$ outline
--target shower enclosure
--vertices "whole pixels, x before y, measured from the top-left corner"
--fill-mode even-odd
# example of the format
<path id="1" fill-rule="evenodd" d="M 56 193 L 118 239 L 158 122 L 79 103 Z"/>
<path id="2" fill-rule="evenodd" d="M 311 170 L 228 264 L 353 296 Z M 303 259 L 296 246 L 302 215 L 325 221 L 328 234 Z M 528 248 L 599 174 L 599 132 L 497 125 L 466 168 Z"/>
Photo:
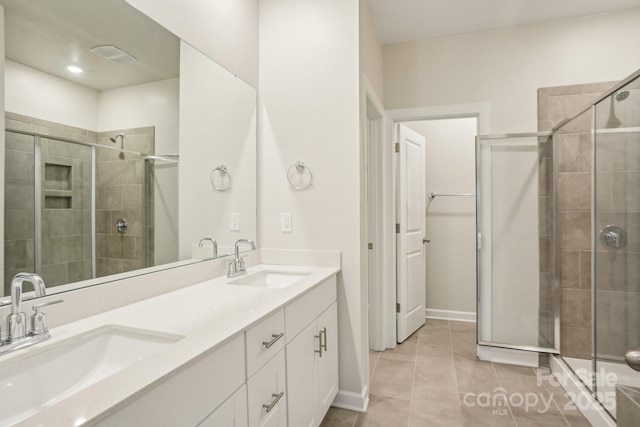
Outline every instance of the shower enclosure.
<path id="1" fill-rule="evenodd" d="M 623 358 L 628 349 L 640 347 L 640 74 L 640 70 L 621 82 L 539 89 L 539 131 L 528 134 L 479 136 L 477 140 L 478 246 L 478 342 L 485 348 L 521 350 L 527 355 L 519 362 L 545 365 L 545 359 L 538 360 L 540 354 L 554 354 L 570 368 L 613 419 L 617 418 L 615 385 L 640 386 L 640 374 L 627 366 Z"/>
<path id="2" fill-rule="evenodd" d="M 153 154 L 154 128 L 127 129 L 120 132 L 128 137 L 118 136 L 125 149 L 109 140 L 120 131 L 98 133 L 13 114 L 7 112 L 5 139 L 5 228 L 4 295 L 8 295 L 11 278 L 20 271 L 35 272 L 42 276 L 48 287 L 139 269 L 153 264 L 153 183 L 154 161 L 139 152 Z"/>

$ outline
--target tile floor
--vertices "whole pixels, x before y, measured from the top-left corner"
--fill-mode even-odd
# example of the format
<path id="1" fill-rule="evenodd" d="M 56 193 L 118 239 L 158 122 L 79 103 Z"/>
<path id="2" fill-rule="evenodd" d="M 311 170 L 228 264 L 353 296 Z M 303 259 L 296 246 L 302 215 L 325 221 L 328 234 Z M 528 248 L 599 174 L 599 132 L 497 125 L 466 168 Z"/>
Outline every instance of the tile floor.
<path id="1" fill-rule="evenodd" d="M 571 404 L 562 388 L 546 381 L 548 373 L 542 370 L 479 361 L 476 357 L 475 324 L 454 321 L 428 320 L 424 326 L 396 349 L 370 353 L 370 401 L 366 414 L 331 407 L 320 427 L 441 427 L 480 427 L 484 426 L 551 427 L 559 426 L 586 427 L 591 425 Z"/>

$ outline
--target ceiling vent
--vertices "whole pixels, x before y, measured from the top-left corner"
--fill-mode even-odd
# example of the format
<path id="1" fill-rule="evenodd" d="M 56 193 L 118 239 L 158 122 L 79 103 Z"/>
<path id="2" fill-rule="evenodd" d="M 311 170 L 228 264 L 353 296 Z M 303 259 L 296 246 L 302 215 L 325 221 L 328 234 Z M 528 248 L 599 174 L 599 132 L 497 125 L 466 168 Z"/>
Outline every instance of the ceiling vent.
<path id="1" fill-rule="evenodd" d="M 134 63 L 138 60 L 136 58 L 114 46 L 110 45 L 106 45 L 102 46 L 98 46 L 91 49 L 91 52 L 109 61 L 119 64 L 129 64 Z"/>

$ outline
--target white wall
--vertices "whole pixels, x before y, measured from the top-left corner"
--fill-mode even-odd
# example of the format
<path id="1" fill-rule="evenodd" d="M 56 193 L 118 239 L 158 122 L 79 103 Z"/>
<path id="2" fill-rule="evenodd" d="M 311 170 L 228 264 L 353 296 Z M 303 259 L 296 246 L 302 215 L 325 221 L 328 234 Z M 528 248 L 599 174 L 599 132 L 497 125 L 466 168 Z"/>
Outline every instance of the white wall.
<path id="1" fill-rule="evenodd" d="M 360 189 L 359 98 L 359 39 L 358 32 L 359 6 L 357 0 L 263 0 L 260 4 L 260 39 L 259 210 L 260 243 L 263 247 L 307 249 L 336 249 L 342 251 L 342 272 L 338 277 L 338 296 L 340 337 L 340 395 L 360 396 L 366 384 L 367 331 L 366 292 L 361 281 Z M 297 160 L 305 161 L 314 173 L 313 186 L 305 191 L 294 191 L 286 180 L 287 169 Z M 292 213 L 292 233 L 280 233 L 280 213 Z"/>
<path id="2" fill-rule="evenodd" d="M 151 126 L 155 126 L 155 154 L 160 155 L 178 153 L 179 78 L 99 92 L 98 105 L 98 132 L 113 130 Z M 156 161 L 155 166 L 154 221 L 155 245 L 154 252 L 156 266 L 178 260 L 178 165 L 170 163 Z M 126 149 L 126 137 L 124 144 Z"/>
<path id="3" fill-rule="evenodd" d="M 537 88 L 545 87 L 620 80 L 640 67 L 640 54 L 635 43 L 640 37 L 640 8 L 604 15 L 544 23 L 494 31 L 389 45 L 384 48 L 385 107 L 389 109 L 482 102 L 491 102 L 492 133 L 528 132 L 537 130 Z"/>
<path id="4" fill-rule="evenodd" d="M 253 86 L 257 87 L 258 77 L 258 0 L 191 0 L 169 1 L 147 0 L 126 0 L 132 5 L 217 62 Z"/>
<path id="5" fill-rule="evenodd" d="M 426 223 L 426 235 L 431 241 L 426 246 L 426 303 L 427 313 L 435 316 L 449 314 L 453 316 L 460 315 L 452 312 L 476 313 L 476 246 L 475 197 L 437 197 L 432 200 L 427 200 Z M 443 193 L 475 193 L 475 138 L 477 131 L 476 118 L 455 119 L 405 122 L 406 126 L 426 137 L 426 192 Z"/>
<path id="6" fill-rule="evenodd" d="M 9 60 L 5 60 L 5 102 L 6 111 L 86 129 L 95 130 L 98 126 L 98 91 L 68 81 Z"/>
<path id="7" fill-rule="evenodd" d="M 359 20 L 360 26 L 360 50 L 359 54 L 360 66 L 360 73 L 365 74 L 375 93 L 379 100 L 383 101 L 384 90 L 383 79 L 383 48 L 379 40 L 371 12 L 368 0 L 360 0 L 360 16 Z"/>
<path id="8" fill-rule="evenodd" d="M 179 169 L 179 201 L 181 214 L 179 219 L 180 249 L 180 259 L 190 258 L 192 246 L 205 237 L 215 238 L 220 246 L 231 247 L 240 238 L 257 239 L 256 222 L 256 175 L 257 171 L 256 156 L 256 90 L 186 43 L 181 41 L 180 67 L 181 71 L 180 88 L 180 165 L 189 165 Z M 210 171 L 223 164 L 227 166 L 231 180 L 231 187 L 225 191 L 216 191 L 210 182 Z M 230 231 L 230 213 L 240 213 L 240 231 Z M 218 185 L 226 185 L 227 181 L 223 179 Z M 269 247 L 260 241 L 262 247 Z"/>

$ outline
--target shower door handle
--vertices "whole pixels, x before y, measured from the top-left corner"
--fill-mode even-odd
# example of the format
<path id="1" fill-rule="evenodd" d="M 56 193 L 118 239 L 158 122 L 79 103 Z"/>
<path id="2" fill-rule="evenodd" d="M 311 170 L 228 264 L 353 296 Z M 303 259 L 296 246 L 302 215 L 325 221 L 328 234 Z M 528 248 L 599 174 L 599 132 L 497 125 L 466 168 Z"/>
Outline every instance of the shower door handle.
<path id="1" fill-rule="evenodd" d="M 640 371 L 640 348 L 637 348 L 633 349 L 628 349 L 625 355 L 625 360 L 628 366 L 637 371 Z"/>

